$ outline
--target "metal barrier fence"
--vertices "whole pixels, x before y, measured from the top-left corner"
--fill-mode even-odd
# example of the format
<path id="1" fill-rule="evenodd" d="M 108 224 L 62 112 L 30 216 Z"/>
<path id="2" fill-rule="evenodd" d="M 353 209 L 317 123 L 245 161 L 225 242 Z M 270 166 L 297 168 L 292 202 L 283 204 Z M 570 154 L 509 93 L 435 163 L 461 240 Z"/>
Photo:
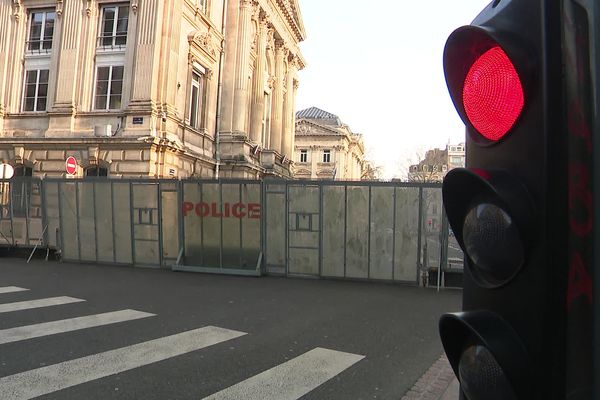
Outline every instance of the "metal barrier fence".
<path id="1" fill-rule="evenodd" d="M 295 181 L 110 180 L 38 179 L 22 178 L 0 182 L 0 246 L 46 247 L 60 251 L 63 260 L 69 261 L 168 267 L 178 270 L 254 275 L 267 274 L 389 281 L 444 285 L 442 272 L 462 271 L 462 254 L 448 228 L 443 211 L 440 185 L 424 184 L 365 182 Z"/>

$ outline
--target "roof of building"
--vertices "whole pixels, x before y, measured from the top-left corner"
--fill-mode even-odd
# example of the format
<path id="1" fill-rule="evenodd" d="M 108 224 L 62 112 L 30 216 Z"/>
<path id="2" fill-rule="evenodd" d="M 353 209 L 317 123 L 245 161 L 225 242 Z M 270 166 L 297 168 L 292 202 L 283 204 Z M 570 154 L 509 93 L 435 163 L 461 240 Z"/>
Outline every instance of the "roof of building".
<path id="1" fill-rule="evenodd" d="M 341 121 L 338 116 L 323 110 L 316 107 L 310 107 L 310 108 L 299 111 L 296 114 L 296 118 L 300 119 L 304 118 L 305 119 L 315 119 L 319 120 L 324 123 L 341 126 L 342 125 Z"/>

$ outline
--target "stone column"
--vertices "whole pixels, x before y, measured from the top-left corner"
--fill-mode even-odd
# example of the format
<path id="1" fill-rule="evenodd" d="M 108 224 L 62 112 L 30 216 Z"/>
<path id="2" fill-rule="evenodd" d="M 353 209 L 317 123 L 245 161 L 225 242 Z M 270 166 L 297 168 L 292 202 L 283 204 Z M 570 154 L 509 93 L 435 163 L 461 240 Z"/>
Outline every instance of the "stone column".
<path id="1" fill-rule="evenodd" d="M 251 30 L 252 4 L 252 0 L 240 0 L 240 5 L 237 40 L 237 49 L 235 79 L 235 86 L 233 108 L 233 132 L 237 134 L 246 134 L 246 119 L 248 112 L 249 76 L 250 48 L 252 39 L 250 34 Z"/>
<path id="2" fill-rule="evenodd" d="M 275 78 L 273 96 L 271 119 L 271 148 L 280 153 L 282 152 L 281 146 L 282 138 L 283 98 L 283 88 L 284 66 L 284 59 L 286 50 L 283 45 L 283 41 L 277 41 L 275 47 Z"/>
<path id="3" fill-rule="evenodd" d="M 253 82 L 254 91 L 252 94 L 252 118 L 250 130 L 250 138 L 253 142 L 257 143 L 261 142 L 262 134 L 262 122 L 264 114 L 265 87 L 266 53 L 267 40 L 268 20 L 265 14 L 261 11 L 259 18 L 259 28 L 257 46 L 257 52 L 256 65 L 254 73 Z M 262 147 L 266 147 L 266 143 L 262 143 Z"/>
<path id="4" fill-rule="evenodd" d="M 167 74 L 163 75 L 161 83 L 161 92 L 160 97 L 162 102 L 167 104 L 169 114 L 175 113 L 176 109 L 175 105 L 177 100 L 178 90 L 174 77 L 176 77 L 179 69 L 179 60 L 180 42 L 182 26 L 180 22 L 183 17 L 183 2 L 179 1 L 169 1 L 165 6 L 165 15 L 168 8 L 168 30 L 169 34 L 166 41 L 163 46 L 161 61 L 168 70 Z M 185 118 L 185 111 L 181 116 L 182 119 Z M 165 23 L 167 22 L 167 18 L 165 18 Z"/>
<path id="5" fill-rule="evenodd" d="M 234 83 L 236 70 L 235 70 L 237 51 L 238 24 L 239 20 L 238 17 L 240 9 L 238 2 L 243 0 L 228 1 L 227 20 L 225 30 L 225 52 L 223 70 L 221 108 L 218 112 L 220 113 L 220 132 L 225 133 L 231 133 L 233 128 L 233 109 L 235 82 Z"/>
<path id="6" fill-rule="evenodd" d="M 320 160 L 319 158 L 320 154 L 318 154 L 319 147 L 318 147 L 314 145 L 310 147 L 310 152 L 311 162 L 310 160 L 311 166 L 311 179 L 316 179 L 317 177 L 316 173 L 317 171 L 317 164 Z"/>
<path id="7" fill-rule="evenodd" d="M 292 155 L 295 150 L 295 123 L 296 119 L 295 118 L 296 106 L 297 90 L 298 92 L 299 83 L 297 79 L 297 66 L 296 64 L 294 69 L 293 84 L 292 102 L 291 123 L 291 142 L 290 144 Z"/>
<path id="8" fill-rule="evenodd" d="M 125 51 L 125 63 L 123 81 L 123 87 L 122 106 L 129 109 L 129 105 L 132 100 L 134 81 L 136 53 L 136 47 L 138 27 L 139 5 L 139 0 L 133 0 L 130 8 L 128 26 L 128 31 L 134 33 L 128 37 L 128 44 Z"/>
<path id="9" fill-rule="evenodd" d="M 3 123 L 4 115 L 7 110 L 8 92 L 7 88 L 8 86 L 8 74 L 9 60 L 14 59 L 9 56 L 9 47 L 11 34 L 13 26 L 12 8 L 10 2 L 0 2 L 0 25 L 3 29 L 0 29 L 0 132 L 3 128 Z"/>
<path id="10" fill-rule="evenodd" d="M 293 150 L 294 128 L 294 82 L 296 66 L 295 65 L 295 59 L 292 55 L 288 62 L 288 66 L 287 77 L 285 82 L 286 86 L 286 90 L 283 114 L 283 125 L 282 148 L 282 153 L 286 155 L 289 159 L 293 159 L 293 155 L 294 149 Z"/>
<path id="11" fill-rule="evenodd" d="M 162 32 L 163 10 L 163 0 L 146 0 L 140 2 L 137 11 L 136 35 L 132 43 L 128 43 L 128 49 L 130 45 L 135 46 L 136 50 L 135 64 L 132 78 L 133 82 L 130 109 L 146 109 L 150 106 L 155 107 L 156 105 L 158 89 L 158 77 L 160 58 L 160 47 L 158 46 Z"/>
<path id="12" fill-rule="evenodd" d="M 93 95 L 95 84 L 94 80 L 95 76 L 95 54 L 97 46 L 97 37 L 98 33 L 96 27 L 99 22 L 99 8 L 96 2 L 90 1 L 86 3 L 85 16 L 83 24 L 86 33 L 82 32 L 81 55 L 82 58 L 81 65 L 80 81 L 77 95 L 77 109 L 87 111 L 93 109 L 94 100 Z M 53 93 L 55 86 L 49 86 L 49 93 Z M 52 61 L 52 65 L 58 62 L 58 58 Z"/>
<path id="13" fill-rule="evenodd" d="M 83 1 L 67 1 L 62 3 L 62 10 L 57 6 L 56 13 L 56 21 L 57 29 L 60 34 L 60 49 L 53 45 L 53 52 L 60 52 L 56 82 L 56 91 L 53 111 L 74 114 L 76 105 L 75 93 L 80 77 L 80 71 L 78 70 L 81 52 L 82 38 L 82 21 L 84 13 Z"/>

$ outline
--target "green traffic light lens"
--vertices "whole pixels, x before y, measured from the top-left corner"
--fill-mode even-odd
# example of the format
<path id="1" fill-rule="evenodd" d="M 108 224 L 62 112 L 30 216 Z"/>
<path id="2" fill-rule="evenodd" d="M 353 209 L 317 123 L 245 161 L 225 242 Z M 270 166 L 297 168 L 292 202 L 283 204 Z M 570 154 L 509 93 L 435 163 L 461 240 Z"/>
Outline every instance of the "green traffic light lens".
<path id="1" fill-rule="evenodd" d="M 458 367 L 459 378 L 462 391 L 468 400 L 516 400 L 517 398 L 502 368 L 489 350 L 482 345 L 478 344 L 466 348 L 461 355 Z"/>
<path id="2" fill-rule="evenodd" d="M 518 273 L 524 262 L 524 248 L 519 231 L 512 218 L 506 211 L 494 204 L 486 203 L 480 203 L 471 208 L 464 219 L 463 228 L 463 239 L 466 252 L 472 262 L 470 266 L 470 272 L 477 283 L 484 287 L 498 287 L 508 282 Z"/>

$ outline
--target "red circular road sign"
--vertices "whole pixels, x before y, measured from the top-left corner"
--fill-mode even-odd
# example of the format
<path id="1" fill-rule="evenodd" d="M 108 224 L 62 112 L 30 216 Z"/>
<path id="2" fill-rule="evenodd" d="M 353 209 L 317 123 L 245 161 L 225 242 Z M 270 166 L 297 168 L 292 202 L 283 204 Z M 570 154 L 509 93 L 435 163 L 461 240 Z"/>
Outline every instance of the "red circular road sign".
<path id="1" fill-rule="evenodd" d="M 74 156 L 70 156 L 66 159 L 65 166 L 67 174 L 72 175 L 76 174 L 77 165 L 77 161 Z"/>

